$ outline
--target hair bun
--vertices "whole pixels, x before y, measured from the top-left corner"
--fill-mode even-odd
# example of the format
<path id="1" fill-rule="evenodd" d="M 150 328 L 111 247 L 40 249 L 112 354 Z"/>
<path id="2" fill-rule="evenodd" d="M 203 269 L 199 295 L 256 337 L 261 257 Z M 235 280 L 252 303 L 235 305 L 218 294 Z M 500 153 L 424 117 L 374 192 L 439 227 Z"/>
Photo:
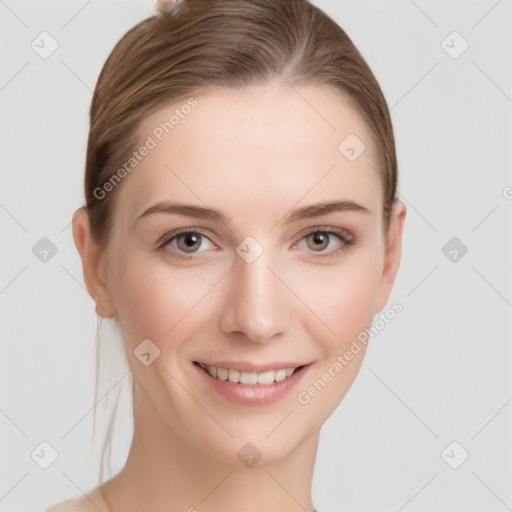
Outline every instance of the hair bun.
<path id="1" fill-rule="evenodd" d="M 154 6 L 162 16 L 169 18 L 175 16 L 178 12 L 184 0 L 154 0 Z"/>

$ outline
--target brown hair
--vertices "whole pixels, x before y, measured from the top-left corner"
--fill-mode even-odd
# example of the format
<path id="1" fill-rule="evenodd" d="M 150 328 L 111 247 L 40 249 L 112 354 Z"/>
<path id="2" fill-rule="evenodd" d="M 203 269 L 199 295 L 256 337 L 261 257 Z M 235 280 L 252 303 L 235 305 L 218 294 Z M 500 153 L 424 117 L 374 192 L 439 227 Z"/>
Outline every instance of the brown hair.
<path id="1" fill-rule="evenodd" d="M 382 92 L 372 72 L 346 33 L 325 13 L 305 0 L 186 0 L 175 17 L 166 19 L 158 15 L 144 20 L 128 31 L 116 45 L 104 65 L 97 82 L 90 111 L 90 129 L 87 150 L 85 177 L 86 206 L 90 219 L 93 234 L 103 247 L 107 242 L 113 208 L 120 186 L 115 186 L 103 197 L 98 197 L 98 189 L 108 182 L 135 148 L 139 134 L 138 128 L 145 117 L 166 105 L 175 103 L 210 86 L 241 88 L 279 78 L 298 84 L 321 84 L 333 86 L 348 97 L 362 116 L 368 127 L 375 150 L 376 170 L 382 178 L 384 197 L 384 225 L 387 230 L 392 205 L 396 192 L 398 175 L 393 131 L 388 108 Z"/>
<path id="2" fill-rule="evenodd" d="M 90 111 L 90 131 L 88 140 L 85 175 L 86 208 L 89 215 L 93 235 L 102 247 L 107 244 L 114 206 L 121 184 L 111 188 L 107 194 L 98 195 L 98 191 L 113 177 L 137 146 L 141 123 L 147 116 L 165 106 L 179 102 L 209 87 L 243 88 L 277 79 L 286 80 L 291 84 L 329 85 L 344 94 L 360 114 L 368 127 L 376 161 L 375 169 L 383 179 L 384 229 L 388 230 L 391 208 L 396 195 L 398 174 L 393 129 L 387 104 L 377 81 L 362 56 L 342 28 L 322 11 L 305 0 L 186 0 L 174 18 L 163 18 L 159 14 L 144 20 L 129 30 L 116 45 L 104 65 L 97 82 Z"/>

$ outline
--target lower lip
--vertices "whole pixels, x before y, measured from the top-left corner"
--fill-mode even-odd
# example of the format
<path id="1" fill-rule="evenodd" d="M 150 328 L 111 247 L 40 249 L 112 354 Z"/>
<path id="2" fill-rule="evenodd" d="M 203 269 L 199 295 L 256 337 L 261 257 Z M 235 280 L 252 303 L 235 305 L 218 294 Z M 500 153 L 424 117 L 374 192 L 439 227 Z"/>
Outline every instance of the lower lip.
<path id="1" fill-rule="evenodd" d="M 302 367 L 285 380 L 268 385 L 247 385 L 220 380 L 211 376 L 204 370 L 196 364 L 193 364 L 203 380 L 210 388 L 230 401 L 242 405 L 265 405 L 273 403 L 279 400 L 288 394 L 295 387 L 305 374 L 311 365 L 306 365 Z"/>

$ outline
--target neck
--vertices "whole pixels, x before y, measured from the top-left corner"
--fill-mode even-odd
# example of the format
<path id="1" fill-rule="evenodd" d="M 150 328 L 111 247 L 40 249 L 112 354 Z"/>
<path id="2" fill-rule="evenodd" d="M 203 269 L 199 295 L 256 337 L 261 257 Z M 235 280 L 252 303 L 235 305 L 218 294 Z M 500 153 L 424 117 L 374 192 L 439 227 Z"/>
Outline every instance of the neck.
<path id="1" fill-rule="evenodd" d="M 278 510 L 282 512 L 313 511 L 311 492 L 312 479 L 320 432 L 313 433 L 285 457 L 275 462 L 247 467 L 242 464 L 237 465 L 222 461 L 210 455 L 201 447 L 192 445 L 165 423 L 154 408 L 150 399 L 139 386 L 135 386 L 134 405 L 134 433 L 130 450 L 125 466 L 120 473 L 100 487 L 111 512 L 138 512 L 142 509 L 155 511 L 212 512 L 220 510 L 224 512 L 257 512 Z"/>

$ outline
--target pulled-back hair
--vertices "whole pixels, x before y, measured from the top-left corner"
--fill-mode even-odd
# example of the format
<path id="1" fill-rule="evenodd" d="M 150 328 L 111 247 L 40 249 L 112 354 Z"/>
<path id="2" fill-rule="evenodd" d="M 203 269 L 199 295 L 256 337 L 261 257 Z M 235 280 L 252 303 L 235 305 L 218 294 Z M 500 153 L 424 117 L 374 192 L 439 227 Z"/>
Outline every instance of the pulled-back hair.
<path id="1" fill-rule="evenodd" d="M 384 229 L 388 230 L 391 210 L 396 195 L 398 174 L 393 130 L 388 107 L 380 87 L 368 65 L 342 28 L 321 10 L 305 0 L 185 0 L 176 17 L 168 18 L 157 15 L 144 20 L 129 30 L 117 44 L 104 64 L 96 85 L 90 111 L 90 128 L 87 150 L 85 176 L 85 199 L 93 236 L 102 247 L 107 246 L 112 219 L 112 213 L 122 182 L 107 194 L 99 195 L 98 190 L 116 173 L 139 143 L 141 123 L 145 118 L 163 107 L 185 100 L 209 87 L 241 89 L 275 80 L 285 80 L 292 85 L 329 85 L 349 99 L 366 124 L 374 150 L 375 168 L 382 180 Z"/>
<path id="2" fill-rule="evenodd" d="M 329 85 L 339 90 L 351 101 L 366 123 L 375 149 L 376 169 L 382 179 L 384 198 L 384 225 L 388 227 L 390 212 L 397 188 L 397 165 L 393 131 L 388 108 L 380 87 L 367 64 L 345 32 L 325 13 L 305 0 L 186 0 L 174 18 L 154 16 L 141 22 L 128 31 L 116 45 L 104 65 L 97 82 L 90 111 L 90 124 L 85 175 L 85 197 L 93 234 L 102 246 L 106 244 L 111 223 L 113 206 L 120 187 L 116 186 L 104 197 L 98 196 L 97 190 L 113 176 L 137 145 L 138 129 L 145 117 L 165 106 L 183 100 L 211 86 L 239 89 L 277 79 L 286 80 L 291 84 Z"/>

